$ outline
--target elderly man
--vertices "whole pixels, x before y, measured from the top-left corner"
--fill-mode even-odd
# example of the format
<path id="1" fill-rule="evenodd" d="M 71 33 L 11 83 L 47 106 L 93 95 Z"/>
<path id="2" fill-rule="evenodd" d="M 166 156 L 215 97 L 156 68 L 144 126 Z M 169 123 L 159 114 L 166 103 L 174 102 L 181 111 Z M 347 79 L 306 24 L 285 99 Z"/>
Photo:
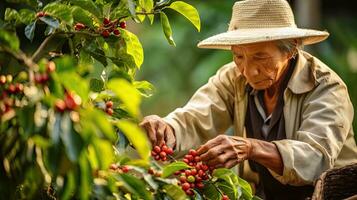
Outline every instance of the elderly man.
<path id="1" fill-rule="evenodd" d="M 231 168 L 237 165 L 241 176 L 257 184 L 257 194 L 265 199 L 304 199 L 311 196 L 313 191 L 313 183 L 323 171 L 335 167 L 357 162 L 357 149 L 352 128 L 353 110 L 346 86 L 336 73 L 315 57 L 301 50 L 301 46 L 321 42 L 329 36 L 327 32 L 297 28 L 295 24 L 293 14 L 289 5 L 285 0 L 246 0 L 235 3 L 228 32 L 218 34 L 199 43 L 197 47 L 231 50 L 233 54 L 233 62 L 225 65 L 206 84 L 200 88 L 183 108 L 177 109 L 166 117 L 146 116 L 140 125 L 146 130 L 151 142 L 155 145 L 166 143 L 175 147 L 178 152 L 198 147 L 197 151 L 203 161 L 211 166 Z M 233 136 L 222 134 L 232 125 L 235 132 Z M 258 176 L 258 180 L 253 177 L 254 171 Z"/>

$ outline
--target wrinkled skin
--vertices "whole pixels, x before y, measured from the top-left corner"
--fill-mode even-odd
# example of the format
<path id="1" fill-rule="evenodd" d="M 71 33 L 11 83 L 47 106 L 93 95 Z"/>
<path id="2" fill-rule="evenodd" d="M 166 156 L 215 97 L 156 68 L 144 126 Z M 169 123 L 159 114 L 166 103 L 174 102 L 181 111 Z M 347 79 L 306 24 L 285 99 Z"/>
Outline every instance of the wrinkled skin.
<path id="1" fill-rule="evenodd" d="M 156 145 L 160 146 L 165 143 L 170 147 L 175 147 L 176 140 L 175 137 L 174 132 L 171 126 L 166 123 L 163 119 L 156 115 L 151 115 L 144 117 L 143 121 L 139 124 L 141 128 L 142 128 L 146 131 L 147 135 L 153 146 L 157 146 Z"/>

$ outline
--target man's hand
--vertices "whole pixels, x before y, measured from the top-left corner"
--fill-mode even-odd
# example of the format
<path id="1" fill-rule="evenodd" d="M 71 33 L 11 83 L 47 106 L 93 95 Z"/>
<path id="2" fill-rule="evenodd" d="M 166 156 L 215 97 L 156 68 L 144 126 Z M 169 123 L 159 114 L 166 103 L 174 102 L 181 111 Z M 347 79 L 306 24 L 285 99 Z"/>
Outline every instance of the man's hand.
<path id="1" fill-rule="evenodd" d="M 206 163 L 210 166 L 217 168 L 221 167 L 230 168 L 243 161 L 250 158 L 252 151 L 252 143 L 251 139 L 234 136 L 220 135 L 215 138 L 210 140 L 205 144 L 200 147 L 197 152 L 200 156 L 201 160 Z"/>
<path id="2" fill-rule="evenodd" d="M 156 115 L 152 115 L 144 117 L 143 121 L 139 124 L 146 132 L 153 146 L 157 146 L 156 145 L 160 146 L 165 143 L 166 143 L 166 145 L 170 147 L 174 147 L 176 144 L 176 140 L 173 128 L 163 120 L 163 119 Z"/>
<path id="3" fill-rule="evenodd" d="M 202 161 L 215 168 L 225 167 L 226 168 L 230 168 L 243 161 L 248 159 L 257 162 L 266 167 L 281 175 L 283 174 L 284 166 L 282 158 L 278 149 L 274 143 L 256 139 L 250 138 L 244 138 L 236 136 L 219 135 L 215 138 L 210 140 L 205 144 L 198 149 L 197 152 L 200 157 Z"/>

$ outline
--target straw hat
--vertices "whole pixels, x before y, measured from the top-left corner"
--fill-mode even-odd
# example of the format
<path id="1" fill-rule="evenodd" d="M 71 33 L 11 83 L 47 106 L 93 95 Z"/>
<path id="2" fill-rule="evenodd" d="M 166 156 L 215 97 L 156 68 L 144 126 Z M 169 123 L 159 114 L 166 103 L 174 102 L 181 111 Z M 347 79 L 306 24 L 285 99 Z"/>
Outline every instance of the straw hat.
<path id="1" fill-rule="evenodd" d="M 303 45 L 306 45 L 320 42 L 326 39 L 329 35 L 329 33 L 325 31 L 321 31 L 297 28 L 291 8 L 286 0 L 246 0 L 242 1 L 239 1 L 234 4 L 232 16 L 229 26 L 228 31 L 208 38 L 200 42 L 197 46 L 201 48 L 221 49 L 230 50 L 232 45 L 236 45 L 269 41 L 285 39 L 301 38 Z"/>

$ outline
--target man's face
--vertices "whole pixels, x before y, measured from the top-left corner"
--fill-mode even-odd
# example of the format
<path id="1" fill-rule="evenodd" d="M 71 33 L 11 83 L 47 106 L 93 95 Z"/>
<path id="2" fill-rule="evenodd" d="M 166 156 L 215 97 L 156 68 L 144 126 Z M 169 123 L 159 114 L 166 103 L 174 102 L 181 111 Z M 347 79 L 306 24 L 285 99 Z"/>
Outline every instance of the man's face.
<path id="1" fill-rule="evenodd" d="M 289 59 L 289 55 L 279 50 L 277 46 L 274 42 L 264 42 L 262 43 L 258 43 L 232 46 L 233 58 L 242 75 L 246 78 L 247 82 L 256 90 L 261 90 L 268 89 L 278 81 L 288 63 Z"/>

